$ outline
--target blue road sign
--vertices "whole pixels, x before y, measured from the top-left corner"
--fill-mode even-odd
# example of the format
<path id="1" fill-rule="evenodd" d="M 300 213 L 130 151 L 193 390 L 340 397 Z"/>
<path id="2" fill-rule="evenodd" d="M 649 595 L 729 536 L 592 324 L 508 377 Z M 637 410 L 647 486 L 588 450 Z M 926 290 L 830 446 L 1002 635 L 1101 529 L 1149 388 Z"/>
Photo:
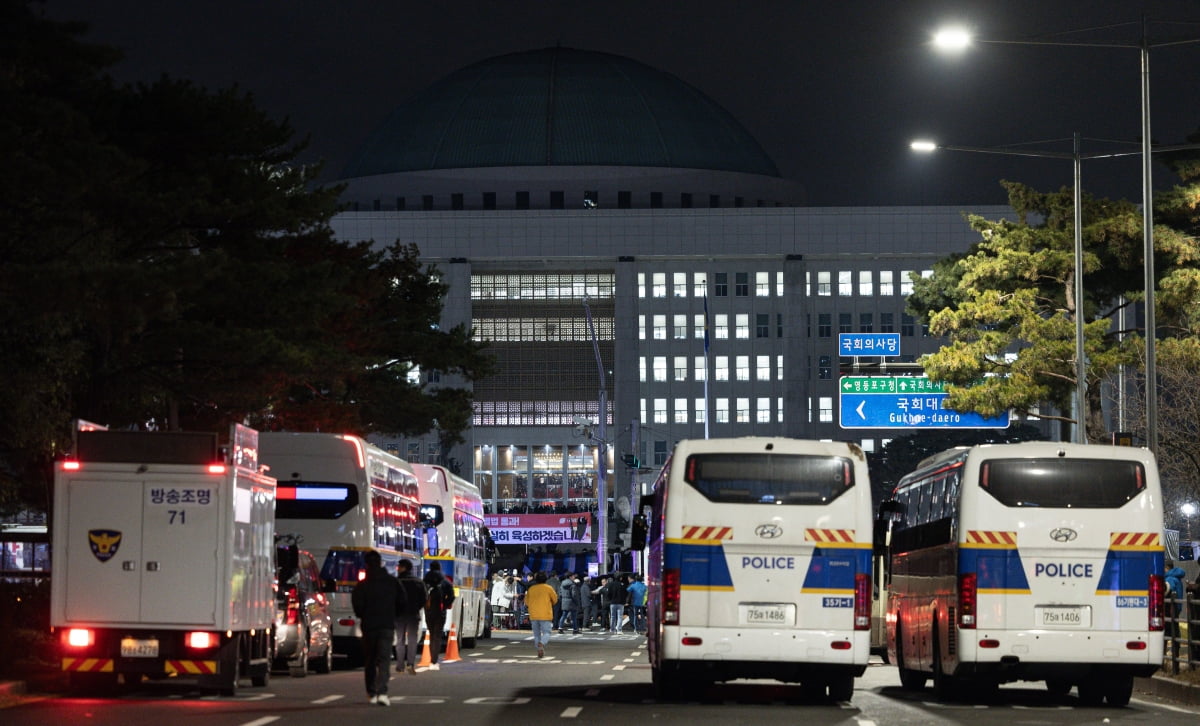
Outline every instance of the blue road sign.
<path id="1" fill-rule="evenodd" d="M 845 357 L 862 356 L 900 356 L 900 333 L 839 333 L 839 356 Z"/>
<path id="2" fill-rule="evenodd" d="M 1001 416 L 987 417 L 975 412 L 958 412 L 944 408 L 947 393 L 942 392 L 940 384 L 933 383 L 922 377 L 844 377 L 839 383 L 840 427 L 844 429 L 863 428 L 1006 428 L 1011 424 L 1008 412 Z"/>

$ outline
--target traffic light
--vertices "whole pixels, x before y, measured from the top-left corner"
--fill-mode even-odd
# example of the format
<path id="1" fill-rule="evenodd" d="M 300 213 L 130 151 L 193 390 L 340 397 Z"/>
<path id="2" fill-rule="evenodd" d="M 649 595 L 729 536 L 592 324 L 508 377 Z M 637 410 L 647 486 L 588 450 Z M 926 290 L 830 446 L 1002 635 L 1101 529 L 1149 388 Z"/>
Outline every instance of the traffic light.
<path id="1" fill-rule="evenodd" d="M 630 549 L 637 551 L 645 548 L 647 535 L 647 521 L 645 516 L 641 514 L 637 514 L 633 518 L 631 525 L 630 545 Z"/>
<path id="2" fill-rule="evenodd" d="M 633 468 L 635 469 L 640 467 L 640 462 L 637 456 L 633 454 L 627 454 L 622 457 L 623 463 L 629 468 Z"/>

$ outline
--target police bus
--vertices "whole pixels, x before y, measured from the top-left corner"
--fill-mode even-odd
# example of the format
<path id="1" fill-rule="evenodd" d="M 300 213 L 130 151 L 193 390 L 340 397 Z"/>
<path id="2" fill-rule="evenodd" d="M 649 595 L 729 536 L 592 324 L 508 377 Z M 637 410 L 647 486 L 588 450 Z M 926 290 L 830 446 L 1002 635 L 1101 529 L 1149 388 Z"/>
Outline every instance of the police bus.
<path id="1" fill-rule="evenodd" d="M 685 684 L 692 690 L 706 682 L 758 677 L 800 684 L 808 697 L 850 700 L 855 678 L 863 673 L 868 661 L 871 598 L 872 506 L 865 454 L 854 444 L 750 437 L 738 439 L 680 440 L 660 472 L 653 491 L 647 557 L 649 658 L 655 685 L 663 697 L 677 697 Z"/>
<path id="2" fill-rule="evenodd" d="M 330 597 L 334 654 L 356 665 L 362 659 L 358 625 L 349 599 L 353 588 L 365 574 L 364 554 L 373 549 L 381 553 L 386 567 L 394 573 L 397 560 L 407 556 L 419 569 L 421 557 L 417 476 L 407 462 L 353 435 L 318 433 L 263 432 L 259 437 L 260 459 L 278 481 L 276 500 L 276 532 L 298 536 L 301 547 L 311 552 L 322 565 L 321 578 L 333 588 Z"/>
<path id="3" fill-rule="evenodd" d="M 1053 694 L 1065 695 L 1075 685 L 1083 703 L 1122 706 L 1130 700 L 1134 677 L 1151 675 L 1163 658 L 1163 591 L 1162 502 L 1155 460 L 1149 451 L 1127 447 L 1031 442 L 955 448 L 929 458 L 896 485 L 892 507 L 897 513 L 891 541 L 891 586 L 887 621 L 889 654 L 906 689 L 921 689 L 930 678 L 939 697 L 962 691 L 964 685 L 986 694 L 1002 682 L 1042 679 Z"/>
<path id="4" fill-rule="evenodd" d="M 425 535 L 423 542 L 423 557 L 426 569 L 430 562 L 438 561 L 443 575 L 455 586 L 456 596 L 452 611 L 447 619 L 447 627 L 456 626 L 456 634 L 464 648 L 475 647 L 477 637 L 483 637 L 487 626 L 486 599 L 487 577 L 486 546 L 481 495 L 476 485 L 456 475 L 444 467 L 436 465 L 412 464 L 413 471 L 418 478 L 421 522 Z"/>

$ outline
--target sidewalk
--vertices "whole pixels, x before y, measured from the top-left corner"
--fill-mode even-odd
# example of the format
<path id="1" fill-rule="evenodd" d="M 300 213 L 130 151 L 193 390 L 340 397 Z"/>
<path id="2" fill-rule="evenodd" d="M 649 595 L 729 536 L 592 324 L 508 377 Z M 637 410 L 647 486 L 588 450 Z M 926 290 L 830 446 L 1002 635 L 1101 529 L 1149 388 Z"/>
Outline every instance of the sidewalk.
<path id="1" fill-rule="evenodd" d="M 1188 705 L 1200 705 L 1200 684 L 1174 679 L 1167 675 L 1159 673 L 1147 678 L 1136 678 L 1134 686 L 1136 692 L 1144 693 L 1175 702 Z"/>

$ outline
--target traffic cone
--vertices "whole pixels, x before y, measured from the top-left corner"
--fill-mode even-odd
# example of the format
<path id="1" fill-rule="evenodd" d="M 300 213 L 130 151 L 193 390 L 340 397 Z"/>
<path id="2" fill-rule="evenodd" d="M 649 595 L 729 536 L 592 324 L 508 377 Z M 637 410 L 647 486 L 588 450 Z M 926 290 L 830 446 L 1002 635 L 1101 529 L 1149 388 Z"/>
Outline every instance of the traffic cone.
<path id="1" fill-rule="evenodd" d="M 415 665 L 418 667 L 427 667 L 432 665 L 430 646 L 430 637 L 428 629 L 425 634 L 423 652 L 420 661 Z"/>
<path id="2" fill-rule="evenodd" d="M 461 660 L 459 650 L 455 626 L 452 622 L 450 629 L 446 647 L 445 655 L 442 661 L 447 663 L 452 662 L 457 662 Z"/>

